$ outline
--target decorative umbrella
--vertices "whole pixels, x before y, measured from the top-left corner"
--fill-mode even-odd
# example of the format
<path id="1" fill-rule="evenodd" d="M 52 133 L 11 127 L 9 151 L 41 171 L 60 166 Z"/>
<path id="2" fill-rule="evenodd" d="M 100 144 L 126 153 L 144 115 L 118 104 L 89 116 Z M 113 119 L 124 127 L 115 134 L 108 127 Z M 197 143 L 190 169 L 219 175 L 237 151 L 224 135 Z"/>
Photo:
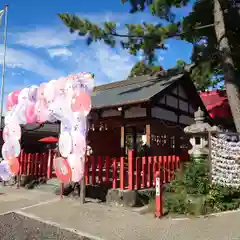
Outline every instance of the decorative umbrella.
<path id="1" fill-rule="evenodd" d="M 51 149 L 51 144 L 55 144 L 58 143 L 58 138 L 51 136 L 49 137 L 45 137 L 39 140 L 38 141 L 40 142 L 49 144 L 48 149 L 48 170 L 47 175 L 48 179 L 51 178 L 52 174 L 52 170 L 50 166 L 51 166 L 52 157 L 52 153 L 53 149 Z"/>
<path id="2" fill-rule="evenodd" d="M 57 143 L 58 142 L 58 138 L 51 136 L 50 137 L 46 137 L 42 138 L 39 140 L 38 139 L 39 142 L 48 143 Z"/>

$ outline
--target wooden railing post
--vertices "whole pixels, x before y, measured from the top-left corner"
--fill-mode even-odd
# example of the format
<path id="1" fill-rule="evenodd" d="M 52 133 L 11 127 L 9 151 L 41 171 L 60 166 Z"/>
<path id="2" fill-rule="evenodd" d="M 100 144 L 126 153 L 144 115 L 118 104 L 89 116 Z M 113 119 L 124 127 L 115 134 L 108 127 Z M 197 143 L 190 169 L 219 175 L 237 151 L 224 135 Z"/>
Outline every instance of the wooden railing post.
<path id="1" fill-rule="evenodd" d="M 125 169 L 124 163 L 125 157 L 121 157 L 120 160 L 120 189 L 123 190 L 125 189 L 125 173 L 124 169 Z"/>
<path id="2" fill-rule="evenodd" d="M 142 187 L 145 188 L 146 186 L 147 179 L 146 168 L 147 170 L 146 165 L 146 157 L 143 157 L 142 160 L 142 173 L 141 171 L 142 175 Z"/>
<path id="3" fill-rule="evenodd" d="M 110 158 L 108 155 L 105 159 L 105 183 L 108 184 L 109 184 L 110 181 L 109 180 L 110 164 Z"/>
<path id="4" fill-rule="evenodd" d="M 128 188 L 129 190 L 133 190 L 134 188 L 134 171 L 133 167 L 134 159 L 134 150 L 128 150 Z"/>
<path id="5" fill-rule="evenodd" d="M 101 156 L 99 156 L 98 159 L 98 183 L 101 184 L 102 183 L 102 179 L 103 167 L 103 160 Z"/>
<path id="6" fill-rule="evenodd" d="M 92 170 L 92 175 L 91 173 L 92 177 L 91 175 L 92 179 L 92 185 L 95 185 L 96 183 L 96 158 L 97 157 L 93 156 L 91 158 L 92 162 L 91 160 Z"/>
<path id="7" fill-rule="evenodd" d="M 113 189 L 116 189 L 117 187 L 117 167 L 118 163 L 117 158 L 113 158 L 113 163 L 112 168 L 113 166 L 113 172 L 112 170 L 113 174 L 113 181 L 112 185 Z"/>
<path id="8" fill-rule="evenodd" d="M 141 157 L 137 157 L 136 160 L 136 188 L 137 190 L 140 189 L 141 185 L 141 162 L 142 158 Z"/>

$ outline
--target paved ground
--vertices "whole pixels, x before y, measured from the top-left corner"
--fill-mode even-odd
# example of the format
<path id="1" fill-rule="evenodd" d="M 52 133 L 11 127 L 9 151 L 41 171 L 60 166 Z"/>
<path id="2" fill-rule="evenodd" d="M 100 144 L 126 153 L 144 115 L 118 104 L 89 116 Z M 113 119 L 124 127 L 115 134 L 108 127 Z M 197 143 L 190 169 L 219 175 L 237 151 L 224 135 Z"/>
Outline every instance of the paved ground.
<path id="1" fill-rule="evenodd" d="M 37 224 L 42 221 L 53 226 L 55 234 L 60 232 L 59 228 L 64 228 L 75 234 L 80 234 L 91 239 L 120 240 L 131 240 L 135 239 L 140 240 L 176 240 L 230 240 L 240 240 L 240 229 L 239 224 L 240 216 L 240 212 L 229 213 L 214 217 L 189 220 L 161 220 L 155 219 L 150 216 L 143 216 L 133 212 L 120 208 L 116 208 L 94 203 L 87 203 L 81 206 L 77 200 L 55 198 L 52 194 L 42 192 L 35 190 L 20 190 L 4 188 L 5 194 L 0 196 L 0 212 L 13 211 L 18 214 L 17 217 L 27 219 L 25 223 L 31 231 L 30 222 Z M 6 218 L 8 226 L 15 223 L 11 223 L 11 215 L 0 216 L 0 221 Z M 22 240 L 27 238 L 12 238 L 18 240 Z M 56 236 L 54 239 L 65 239 Z M 47 231 L 40 226 L 41 231 Z M 29 221 L 28 217 L 35 220 Z M 67 239 L 78 239 L 73 237 Z M 47 225 L 44 225 L 46 230 Z M 0 235 L 0 239 L 3 239 Z"/>

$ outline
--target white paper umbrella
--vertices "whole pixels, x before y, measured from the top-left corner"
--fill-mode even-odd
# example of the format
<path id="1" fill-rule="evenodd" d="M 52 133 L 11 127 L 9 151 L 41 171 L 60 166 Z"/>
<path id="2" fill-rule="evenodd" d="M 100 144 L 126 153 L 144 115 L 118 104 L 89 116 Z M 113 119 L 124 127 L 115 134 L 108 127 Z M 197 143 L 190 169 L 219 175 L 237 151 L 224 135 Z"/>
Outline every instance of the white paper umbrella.
<path id="1" fill-rule="evenodd" d="M 29 89 L 28 97 L 30 101 L 35 103 L 37 100 L 37 98 L 38 86 L 33 85 L 33 87 L 32 85 Z"/>
<path id="2" fill-rule="evenodd" d="M 70 154 L 68 158 L 68 162 L 71 168 L 72 172 L 72 181 L 74 182 L 78 182 L 82 180 L 84 173 L 84 162 L 82 157 L 76 154 Z"/>
<path id="3" fill-rule="evenodd" d="M 27 100 L 29 100 L 29 88 L 25 88 L 23 89 L 22 89 L 18 96 L 18 101 L 19 103 L 23 102 Z"/>
<path id="4" fill-rule="evenodd" d="M 18 122 L 18 119 L 16 115 L 16 106 L 14 106 L 11 111 L 8 111 L 5 116 L 4 121 L 5 125 L 6 125 L 12 122 Z"/>
<path id="5" fill-rule="evenodd" d="M 86 149 L 86 140 L 85 136 L 80 133 L 82 132 L 77 131 L 73 131 L 71 132 L 72 138 L 72 147 L 73 153 L 78 154 L 82 156 L 84 156 Z"/>
<path id="6" fill-rule="evenodd" d="M 10 172 L 9 171 L 9 166 L 7 161 L 2 161 L 0 164 L 0 178 L 4 181 L 8 181 L 10 180 L 12 176 Z"/>
<path id="7" fill-rule="evenodd" d="M 53 80 L 51 81 L 48 83 L 47 83 L 45 88 L 44 89 L 44 96 L 46 99 L 46 100 L 50 102 L 54 100 L 56 91 L 55 90 L 55 86 L 56 82 L 57 81 Z"/>
<path id="8" fill-rule="evenodd" d="M 20 140 L 21 136 L 21 128 L 19 124 L 15 122 L 12 122 L 8 124 L 4 127 L 3 132 L 3 139 L 5 143 L 9 138 L 15 138 L 16 140 Z"/>
<path id="9" fill-rule="evenodd" d="M 65 131 L 61 133 L 59 139 L 59 150 L 60 154 L 64 157 L 68 157 L 72 150 L 72 138 L 69 132 Z"/>
<path id="10" fill-rule="evenodd" d="M 15 139 L 11 138 L 5 142 L 2 147 L 2 156 L 4 160 L 8 160 L 11 157 L 18 157 L 20 153 L 21 149 L 20 143 Z"/>

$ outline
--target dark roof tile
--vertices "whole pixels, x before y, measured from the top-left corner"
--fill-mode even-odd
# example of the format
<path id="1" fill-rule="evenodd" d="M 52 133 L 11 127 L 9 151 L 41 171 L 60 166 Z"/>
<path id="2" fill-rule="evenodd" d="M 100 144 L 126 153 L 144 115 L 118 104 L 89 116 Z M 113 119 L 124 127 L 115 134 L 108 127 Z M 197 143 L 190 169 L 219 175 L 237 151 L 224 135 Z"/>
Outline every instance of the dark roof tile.
<path id="1" fill-rule="evenodd" d="M 144 76 L 136 77 L 122 81 L 107 84 L 95 87 L 95 94 L 92 98 L 93 108 L 100 108 L 120 105 L 124 105 L 137 102 L 146 101 L 168 87 L 181 78 L 184 74 L 180 74 L 170 77 L 164 77 L 158 78 L 160 77 L 146 75 Z"/>

